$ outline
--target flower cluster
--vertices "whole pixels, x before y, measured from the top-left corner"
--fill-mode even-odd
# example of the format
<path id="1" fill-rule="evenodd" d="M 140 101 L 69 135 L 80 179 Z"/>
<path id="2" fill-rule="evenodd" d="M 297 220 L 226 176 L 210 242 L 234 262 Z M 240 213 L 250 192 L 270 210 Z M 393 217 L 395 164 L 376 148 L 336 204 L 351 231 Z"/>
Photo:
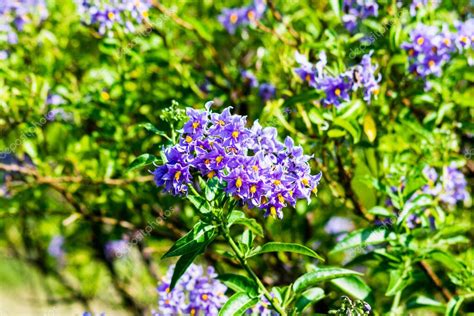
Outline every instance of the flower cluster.
<path id="1" fill-rule="evenodd" d="M 0 44 L 18 44 L 18 36 L 17 32 L 22 32 L 26 24 L 31 23 L 38 23 L 44 20 L 49 15 L 44 0 L 19 0 L 17 1 L 0 1 Z M 8 57 L 8 52 L 0 48 L 0 60 Z"/>
<path id="2" fill-rule="evenodd" d="M 101 0 L 96 1 L 86 0 L 77 0 L 78 9 L 84 24 L 89 25 L 96 26 L 100 35 L 108 34 L 111 37 L 113 34 L 112 30 L 115 25 L 123 26 L 125 31 L 135 32 L 136 28 L 136 24 L 149 23 L 148 18 L 149 10 L 151 6 L 151 0 L 113 0 L 109 1 Z"/>
<path id="3" fill-rule="evenodd" d="M 264 0 L 255 0 L 252 4 L 248 6 L 239 8 L 225 8 L 222 12 L 218 17 L 219 21 L 230 34 L 234 34 L 237 28 L 242 25 L 246 25 L 254 23 L 260 19 L 263 15 L 266 9 L 266 5 Z"/>
<path id="4" fill-rule="evenodd" d="M 412 73 L 423 78 L 431 75 L 440 76 L 442 72 L 442 66 L 449 61 L 455 52 L 461 53 L 466 49 L 474 45 L 474 19 L 470 19 L 464 23 L 459 23 L 457 27 L 457 32 L 451 32 L 445 25 L 440 33 L 439 27 L 420 24 L 410 32 L 410 42 L 406 42 L 402 44 L 402 48 L 407 51 L 410 63 L 409 70 Z"/>
<path id="5" fill-rule="evenodd" d="M 429 183 L 423 188 L 423 192 L 439 198 L 440 201 L 454 206 L 457 202 L 466 200 L 469 195 L 466 188 L 467 186 L 467 182 L 462 172 L 457 169 L 455 164 L 453 163 L 443 169 L 443 173 L 440 177 L 433 167 L 425 167 L 423 172 Z"/>
<path id="6" fill-rule="evenodd" d="M 174 265 L 169 269 L 157 289 L 158 293 L 158 311 L 151 313 L 155 316 L 176 315 L 202 315 L 211 316 L 218 315 L 219 310 L 228 299 L 225 294 L 227 287 L 216 279 L 217 275 L 213 267 L 209 266 L 205 272 L 202 266 L 192 264 L 179 280 L 173 290 L 170 290 L 170 284 L 174 269 Z"/>
<path id="7" fill-rule="evenodd" d="M 303 154 L 301 146 L 295 146 L 293 139 L 287 137 L 283 143 L 277 140 L 277 129 L 269 127 L 264 128 L 256 121 L 251 128 L 246 128 L 246 116 L 232 115 L 229 106 L 221 114 L 209 112 L 210 103 L 208 103 L 205 110 L 200 111 L 192 109 L 186 110 L 189 120 L 184 125 L 179 143 L 165 151 L 166 161 L 164 165 L 158 167 L 154 172 L 155 183 L 159 186 L 164 186 L 166 191 L 178 195 L 187 193 L 195 174 L 199 175 L 205 179 L 216 179 L 223 184 L 227 194 L 236 198 L 249 207 L 256 207 L 266 210 L 265 215 L 283 217 L 282 208 L 289 204 L 294 206 L 297 199 L 306 198 L 309 202 L 311 193 L 317 191 L 317 186 L 321 178 L 321 174 L 311 175 L 308 161 L 311 157 Z"/>
<path id="8" fill-rule="evenodd" d="M 295 54 L 295 58 L 300 67 L 294 69 L 295 73 L 303 80 L 316 89 L 324 91 L 326 96 L 322 101 L 324 105 L 333 105 L 337 107 L 343 102 L 349 100 L 351 93 L 361 89 L 363 93 L 363 98 L 366 102 L 370 103 L 372 95 L 377 95 L 379 91 L 379 83 L 381 79 L 381 75 L 376 76 L 375 72 L 378 66 L 371 63 L 371 53 L 367 54 L 363 56 L 360 64 L 353 67 L 336 77 L 331 76 L 324 74 L 324 68 L 327 63 L 326 55 L 323 51 L 319 56 L 319 62 L 315 65 L 309 63 L 305 56 L 298 53 Z"/>
<path id="9" fill-rule="evenodd" d="M 344 25 L 348 31 L 352 32 L 356 30 L 359 20 L 365 19 L 372 16 L 378 16 L 378 5 L 376 1 L 368 0 L 344 0 L 343 8 L 344 12 L 343 21 Z"/>

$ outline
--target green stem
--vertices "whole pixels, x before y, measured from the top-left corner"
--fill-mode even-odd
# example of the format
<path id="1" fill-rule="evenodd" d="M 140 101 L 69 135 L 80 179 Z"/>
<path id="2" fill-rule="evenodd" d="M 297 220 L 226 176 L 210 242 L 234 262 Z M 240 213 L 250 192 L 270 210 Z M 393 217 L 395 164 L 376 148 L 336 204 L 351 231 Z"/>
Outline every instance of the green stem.
<path id="1" fill-rule="evenodd" d="M 250 267 L 246 261 L 244 254 L 241 251 L 230 235 L 229 231 L 226 225 L 224 223 L 223 228 L 224 236 L 226 240 L 229 244 L 233 250 L 243 268 L 244 268 L 249 275 L 256 283 L 261 291 L 276 311 L 282 316 L 287 316 L 287 313 L 276 299 L 274 299 L 255 273 Z"/>
<path id="2" fill-rule="evenodd" d="M 399 315 L 398 309 L 400 302 L 402 292 L 401 290 L 397 292 L 395 296 L 391 307 L 390 314 L 391 316 L 395 316 Z"/>

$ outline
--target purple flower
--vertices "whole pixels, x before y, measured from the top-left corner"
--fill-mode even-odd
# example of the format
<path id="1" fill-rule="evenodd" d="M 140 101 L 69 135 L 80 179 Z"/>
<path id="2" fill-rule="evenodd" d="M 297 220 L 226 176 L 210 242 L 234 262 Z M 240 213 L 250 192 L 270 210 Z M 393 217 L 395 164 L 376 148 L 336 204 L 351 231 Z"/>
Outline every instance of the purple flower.
<path id="1" fill-rule="evenodd" d="M 252 24 L 261 19 L 266 9 L 266 5 L 264 0 L 255 0 L 252 4 L 247 7 L 237 8 L 229 8 L 223 9 L 221 13 L 218 17 L 219 21 L 230 34 L 235 34 L 235 32 L 239 26 Z"/>
<path id="2" fill-rule="evenodd" d="M 372 64 L 371 59 L 372 52 L 363 56 L 360 64 L 353 67 L 337 76 L 329 76 L 324 73 L 324 68 L 327 62 L 326 56 L 323 51 L 320 55 L 320 60 L 316 65 L 317 75 L 315 78 L 315 88 L 321 90 L 325 93 L 325 97 L 322 101 L 323 105 L 332 105 L 339 107 L 342 103 L 350 100 L 351 91 L 363 90 L 363 99 L 369 104 L 373 95 L 377 95 L 379 92 L 379 83 L 381 79 L 381 75 L 376 76 L 375 72 L 378 66 Z"/>
<path id="3" fill-rule="evenodd" d="M 352 89 L 356 90 L 360 88 L 363 90 L 364 97 L 362 98 L 368 103 L 370 103 L 373 94 L 377 95 L 379 92 L 379 83 L 381 80 L 381 73 L 376 78 L 375 73 L 378 65 L 372 65 L 371 60 L 371 56 L 372 52 L 363 56 L 361 62 L 358 66 L 354 67 L 352 71 L 352 76 L 353 84 Z"/>
<path id="4" fill-rule="evenodd" d="M 257 87 L 258 85 L 258 81 L 254 74 L 251 71 L 247 70 L 242 70 L 241 73 L 241 77 L 242 77 L 245 84 L 253 88 Z"/>
<path id="5" fill-rule="evenodd" d="M 1 39 L 5 38 L 7 44 L 13 45 L 18 43 L 18 34 L 24 30 L 25 25 L 42 21 L 49 15 L 44 0 L 19 0 L 17 1 L 0 1 L 0 44 L 3 44 Z M 4 50 L 0 59 L 6 59 L 8 56 Z"/>
<path id="6" fill-rule="evenodd" d="M 428 184 L 423 188 L 423 192 L 438 197 L 443 202 L 454 206 L 457 202 L 466 200 L 469 195 L 466 188 L 467 186 L 467 182 L 463 174 L 457 169 L 455 164 L 453 163 L 443 169 L 443 173 L 440 178 L 434 168 L 427 167 L 422 171 L 428 180 Z"/>
<path id="7" fill-rule="evenodd" d="M 246 117 L 231 114 L 230 108 L 226 108 L 220 114 L 194 110 L 187 111 L 189 118 L 181 132 L 179 143 L 165 150 L 165 160 L 163 165 L 157 167 L 153 173 L 157 185 L 164 187 L 166 191 L 176 195 L 187 194 L 189 185 L 193 185 L 193 178 L 200 177 L 206 181 L 216 178 L 223 186 L 224 192 L 230 197 L 237 198 L 241 204 L 259 208 L 265 211 L 265 215 L 282 218 L 283 214 L 282 209 L 288 205 L 295 206 L 297 198 L 310 200 L 311 193 L 317 193 L 317 187 L 321 178 L 321 173 L 312 176 L 309 164 L 310 156 L 304 155 L 302 147 L 296 145 L 290 137 L 286 138 L 284 144 L 278 141 L 276 128 L 269 127 L 264 128 L 256 121 L 251 128 L 246 127 Z M 202 130 L 196 131 L 197 127 Z"/>
<path id="8" fill-rule="evenodd" d="M 343 17 L 343 21 L 346 29 L 353 33 L 356 29 L 358 24 L 358 20 L 362 20 L 372 16 L 378 16 L 378 5 L 375 1 L 369 0 L 344 0 L 343 9 L 345 13 Z"/>
<path id="9" fill-rule="evenodd" d="M 474 22 L 472 19 L 458 25 L 456 33 L 450 32 L 445 24 L 440 32 L 438 27 L 420 24 L 410 32 L 410 42 L 403 43 L 401 47 L 407 51 L 409 59 L 409 71 L 420 77 L 425 78 L 431 75 L 440 76 L 442 72 L 442 68 L 452 57 L 456 50 L 460 53 L 465 49 L 472 46 L 472 41 L 474 34 L 473 28 Z"/>
<path id="10" fill-rule="evenodd" d="M 267 101 L 271 99 L 275 96 L 276 92 L 276 87 L 269 83 L 264 83 L 260 85 L 259 90 L 259 95 L 263 101 Z"/>
<path id="11" fill-rule="evenodd" d="M 79 13 L 84 24 L 96 27 L 100 35 L 104 35 L 113 36 L 113 27 L 118 26 L 127 32 L 133 32 L 136 30 L 135 25 L 144 23 L 148 23 L 148 12 L 151 6 L 151 2 L 148 0 L 124 0 L 110 1 L 112 2 L 101 0 L 97 1 L 85 0 L 76 0 Z"/>
<path id="12" fill-rule="evenodd" d="M 228 299 L 225 294 L 227 287 L 217 280 L 217 275 L 213 267 L 208 267 L 205 272 L 201 266 L 192 264 L 179 280 L 173 290 L 170 289 L 171 278 L 174 270 L 174 265 L 170 268 L 158 287 L 158 311 L 152 315 L 179 315 L 183 314 L 190 315 L 209 315 L 211 316 L 218 315 L 219 309 Z"/>
<path id="13" fill-rule="evenodd" d="M 223 25 L 227 32 L 231 34 L 235 34 L 235 32 L 240 25 L 246 24 L 246 20 L 247 10 L 246 8 L 233 8 L 231 9 L 224 9 L 221 14 L 218 17 L 219 22 Z"/>
<path id="14" fill-rule="evenodd" d="M 350 98 L 349 93 L 352 88 L 352 80 L 347 74 L 343 74 L 337 77 L 325 77 L 317 83 L 318 89 L 323 90 L 326 96 L 323 100 L 323 105 L 333 105 L 337 107 L 344 101 L 349 101 Z"/>
<path id="15" fill-rule="evenodd" d="M 108 260 L 120 259 L 121 258 L 128 254 L 129 250 L 129 245 L 127 241 L 125 240 L 113 240 L 106 243 L 104 249 L 105 255 Z"/>
<path id="16" fill-rule="evenodd" d="M 315 87 L 316 83 L 316 70 L 314 66 L 310 63 L 306 57 L 298 52 L 295 52 L 295 58 L 296 62 L 301 66 L 299 67 L 294 69 L 295 73 L 305 82 L 307 82 L 309 86 Z"/>

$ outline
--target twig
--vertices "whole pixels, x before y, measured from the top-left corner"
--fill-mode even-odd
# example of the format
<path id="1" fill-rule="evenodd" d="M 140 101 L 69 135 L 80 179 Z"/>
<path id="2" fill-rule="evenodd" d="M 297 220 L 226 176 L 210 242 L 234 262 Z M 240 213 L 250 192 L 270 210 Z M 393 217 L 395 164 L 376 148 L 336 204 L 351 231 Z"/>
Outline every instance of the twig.
<path id="1" fill-rule="evenodd" d="M 442 282 L 437 275 L 426 261 L 423 260 L 419 262 L 419 264 L 422 269 L 433 282 L 436 286 L 441 292 L 448 303 L 452 298 L 453 296 L 451 293 L 448 289 L 444 287 Z"/>

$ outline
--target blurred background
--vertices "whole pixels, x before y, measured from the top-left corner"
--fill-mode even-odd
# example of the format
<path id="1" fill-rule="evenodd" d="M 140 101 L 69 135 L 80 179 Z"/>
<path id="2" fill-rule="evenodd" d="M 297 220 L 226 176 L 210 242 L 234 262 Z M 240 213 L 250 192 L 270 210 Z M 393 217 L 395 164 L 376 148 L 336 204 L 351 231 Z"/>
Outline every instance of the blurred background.
<path id="1" fill-rule="evenodd" d="M 397 200 L 406 184 L 417 190 L 429 182 L 421 172 L 428 164 L 442 174 L 451 163 L 462 174 L 462 196 L 449 204 L 435 196 L 411 224 L 403 224 L 404 240 L 416 240 L 415 245 L 407 243 L 402 256 L 397 247 L 381 246 L 398 258 L 411 254 L 425 260 L 422 248 L 441 247 L 447 256 L 432 260 L 430 270 L 415 267 L 407 281 L 404 300 L 421 295 L 442 303 L 412 310 L 413 315 L 442 315 L 450 297 L 443 294 L 443 288 L 454 294 L 472 293 L 473 232 L 470 190 L 473 179 L 473 53 L 468 48 L 441 65 L 443 75 L 421 78 L 410 70 L 409 52 L 401 46 L 412 39 L 409 32 L 422 22 L 456 30 L 455 20 L 464 21 L 473 16 L 470 1 L 442 1 L 433 6 L 430 1 L 378 1 L 378 13 L 364 16 L 357 30 L 348 27 L 350 1 L 264 1 L 264 11 L 253 24 L 231 23 L 231 15 L 221 17 L 223 9 L 249 6 L 253 2 L 197 0 L 159 1 L 5 1 L 0 6 L 0 315 L 81 315 L 85 311 L 115 315 L 150 314 L 157 306 L 157 285 L 174 259 L 159 260 L 166 250 L 195 223 L 198 215 L 191 205 L 166 194 L 153 184 L 152 163 L 134 160 L 145 152 L 157 156 L 169 142 L 165 136 L 182 125 L 185 107 L 203 108 L 206 101 L 214 100 L 214 112 L 232 105 L 233 112 L 248 116 L 248 121 L 276 127 L 281 137 L 290 135 L 313 156 L 312 171 L 325 174 L 317 195 L 309 204 L 304 201 L 285 211 L 284 220 L 264 219 L 260 212 L 248 210 L 265 228 L 265 240 L 296 242 L 309 246 L 325 257 L 328 265 L 341 266 L 351 262 L 351 268 L 364 273 L 363 299 L 378 313 L 389 310 L 393 298 L 385 294 L 393 277 L 388 271 L 398 265 L 388 257 L 367 258 L 372 249 L 367 246 L 329 254 L 347 232 L 383 224 L 384 216 L 373 210 L 376 205 L 399 215 Z M 321 50 L 328 55 L 328 72 L 334 76 L 360 63 L 363 55 L 371 53 L 381 79 L 376 95 L 369 103 L 356 93 L 341 107 L 321 104 L 325 93 L 310 86 L 295 73 L 295 51 L 303 54 L 313 63 L 320 61 Z M 268 286 L 292 283 L 310 262 L 298 256 L 279 254 L 256 260 L 254 268 Z M 237 270 L 235 263 L 221 255 L 223 244 L 218 240 L 199 261 L 216 267 L 217 273 Z M 326 296 L 307 313 L 327 313 L 343 295 L 337 286 L 325 284 Z M 462 307 L 466 314 L 473 305 L 469 302 Z M 122 2 L 128 5 L 114 10 Z"/>

